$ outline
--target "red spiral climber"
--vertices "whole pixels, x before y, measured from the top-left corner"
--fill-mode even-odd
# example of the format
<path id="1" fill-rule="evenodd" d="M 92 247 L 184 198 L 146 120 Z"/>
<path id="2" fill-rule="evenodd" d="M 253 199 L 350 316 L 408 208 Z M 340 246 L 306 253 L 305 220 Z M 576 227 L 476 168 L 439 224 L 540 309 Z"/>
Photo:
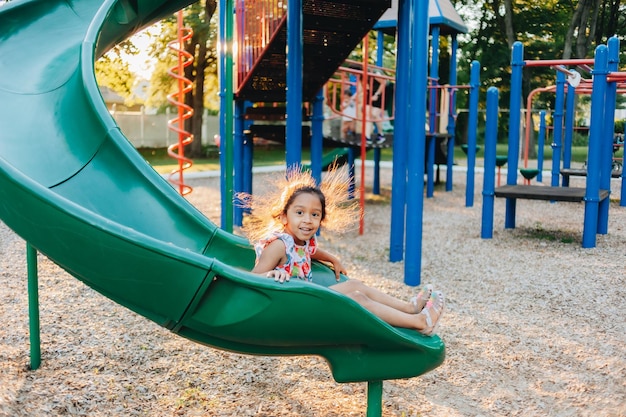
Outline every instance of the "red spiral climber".
<path id="1" fill-rule="evenodd" d="M 183 16 L 182 10 L 177 13 L 178 38 L 168 43 L 168 47 L 176 52 L 178 56 L 178 65 L 171 67 L 167 73 L 178 81 L 178 90 L 167 96 L 168 101 L 178 108 L 178 112 L 177 117 L 168 121 L 168 128 L 178 134 L 178 142 L 168 147 L 168 155 L 178 160 L 178 169 L 173 169 L 168 178 L 171 183 L 176 184 L 181 195 L 190 194 L 193 188 L 183 182 L 183 171 L 192 166 L 192 160 L 184 156 L 184 147 L 193 141 L 193 135 L 184 129 L 184 122 L 193 116 L 193 108 L 185 103 L 185 95 L 192 90 L 192 82 L 184 76 L 184 68 L 192 64 L 194 57 L 184 50 L 184 42 L 190 39 L 193 34 L 192 29 L 183 27 Z"/>

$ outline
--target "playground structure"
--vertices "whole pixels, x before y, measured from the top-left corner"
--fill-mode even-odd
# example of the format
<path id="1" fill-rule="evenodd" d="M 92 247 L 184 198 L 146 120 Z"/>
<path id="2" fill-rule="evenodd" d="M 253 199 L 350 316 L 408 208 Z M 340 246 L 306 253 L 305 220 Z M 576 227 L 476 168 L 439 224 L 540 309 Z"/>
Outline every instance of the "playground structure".
<path id="1" fill-rule="evenodd" d="M 302 165 L 301 156 L 305 135 L 303 103 L 310 102 L 310 129 L 311 171 L 314 178 L 321 180 L 324 136 L 323 86 L 339 66 L 372 28 L 379 30 L 376 65 L 382 66 L 382 33 L 391 30 L 397 34 L 396 93 L 394 99 L 396 113 L 394 117 L 392 206 L 389 261 L 401 261 L 407 252 L 404 275 L 407 285 L 419 285 L 421 273 L 422 216 L 424 187 L 423 178 L 427 172 L 427 196 L 432 196 L 434 143 L 436 134 L 413 128 L 427 112 L 423 87 L 428 84 L 429 32 L 433 40 L 431 62 L 438 60 L 439 36 L 451 36 L 451 56 L 457 56 L 457 34 L 468 30 L 448 0 L 433 0 L 427 3 L 410 0 L 387 2 L 332 2 L 332 20 L 322 16 L 330 11 L 304 2 L 301 16 L 298 8 L 276 7 L 277 0 L 237 2 L 237 14 L 233 22 L 230 15 L 221 15 L 221 21 L 226 22 L 220 36 L 220 45 L 238 44 L 235 52 L 224 46 L 220 80 L 221 102 L 220 150 L 222 177 L 222 229 L 229 231 L 242 221 L 243 211 L 229 203 L 236 192 L 253 193 L 251 189 L 253 142 L 248 134 L 254 130 L 253 123 L 259 119 L 284 121 L 285 160 L 288 168 Z M 374 191 L 377 185 L 380 148 L 374 146 Z M 452 186 L 452 152 L 448 152 L 447 188 Z M 450 69 L 451 90 L 456 82 L 456 63 L 453 58 Z M 438 79 L 438 63 L 431 65 L 431 80 Z M 454 132 L 454 114 L 448 114 L 448 132 Z M 229 73 L 233 63 L 238 73 L 234 76 Z M 405 208 L 411 209 L 413 216 L 405 216 Z M 449 151 L 454 145 L 454 138 L 448 140 Z M 361 156 L 365 154 L 366 144 L 361 144 Z M 285 46 L 289 51 L 289 61 L 285 53 Z M 266 108 L 266 115 L 257 113 Z M 450 105 L 454 108 L 454 93 Z"/>
<path id="2" fill-rule="evenodd" d="M 608 234 L 609 197 L 611 186 L 612 170 L 611 163 L 614 147 L 613 139 L 615 104 L 618 84 L 626 80 L 626 73 L 618 71 L 619 57 L 619 41 L 615 36 L 608 40 L 607 45 L 601 45 L 596 48 L 592 71 L 593 79 L 591 90 L 591 120 L 590 124 L 586 178 L 586 188 L 559 187 L 561 143 L 561 129 L 554 129 L 553 146 L 552 186 L 517 185 L 517 171 L 520 139 L 519 134 L 520 116 L 521 74 L 524 66 L 548 66 L 557 67 L 557 83 L 564 84 L 566 72 L 571 78 L 570 86 L 576 88 L 581 78 L 561 66 L 568 65 L 588 65 L 587 60 L 567 60 L 523 61 L 523 45 L 518 42 L 513 46 L 511 88 L 507 185 L 495 188 L 490 181 L 485 181 L 483 191 L 484 200 L 483 221 L 481 237 L 490 239 L 493 220 L 492 200 L 494 196 L 506 198 L 505 228 L 515 228 L 516 199 L 532 199 L 554 201 L 585 202 L 585 210 L 582 243 L 583 248 L 595 247 L 597 234 Z M 495 137 L 487 135 L 485 147 L 485 178 L 490 177 L 495 171 L 495 153 L 487 150 L 495 147 Z M 557 94 L 554 126 L 562 126 L 563 88 L 557 88 Z M 491 92 L 492 98 L 487 101 L 489 107 L 487 111 L 491 118 L 497 117 L 497 93 Z M 489 129 L 497 128 L 497 121 L 488 121 Z M 623 194 L 625 181 L 622 173 L 622 206 L 624 202 Z"/>
<path id="3" fill-rule="evenodd" d="M 557 75 L 557 85 L 537 88 L 530 92 L 527 98 L 525 118 L 525 129 L 523 155 L 524 169 L 531 173 L 524 183 L 530 186 L 530 180 L 536 173 L 537 181 L 542 182 L 543 158 L 543 149 L 547 132 L 552 131 L 556 137 L 551 146 L 556 149 L 552 159 L 559 163 L 562 155 L 562 166 L 561 170 L 552 169 L 552 185 L 558 185 L 559 173 L 562 177 L 562 186 L 568 186 L 570 176 L 586 176 L 586 161 L 581 169 L 571 168 L 573 133 L 581 130 L 588 134 L 589 128 L 585 126 L 574 127 L 575 115 L 575 96 L 580 95 L 591 95 L 593 91 L 592 86 L 592 80 L 581 77 L 579 72 L 575 70 L 568 70 L 558 65 L 553 67 L 560 73 L 567 75 L 567 80 Z M 558 129 L 546 125 L 546 112 L 542 110 L 539 115 L 540 117 L 537 146 L 538 150 L 537 163 L 537 168 L 534 170 L 528 166 L 532 110 L 532 101 L 535 95 L 544 92 L 556 93 L 557 102 L 561 104 L 555 111 L 554 116 L 556 122 L 562 121 L 563 129 Z M 623 146 L 623 139 L 621 134 L 613 135 L 613 157 L 610 162 L 611 168 L 611 174 L 613 178 L 620 178 L 622 173 L 623 158 L 618 158 L 614 156 Z M 593 65 L 593 60 L 589 60 L 587 64 L 583 64 L 586 60 L 577 60 L 579 68 L 584 68 L 587 73 L 591 71 L 589 65 Z M 617 94 L 626 94 L 626 83 L 617 81 Z M 567 91 L 565 107 L 565 114 L 562 113 L 564 97 L 564 87 L 567 83 Z M 562 147 L 557 147 L 560 142 L 564 143 Z"/>
<path id="4" fill-rule="evenodd" d="M 328 361 L 333 376 L 337 382 L 368 381 L 368 416 L 381 415 L 382 380 L 415 377 L 435 368 L 444 361 L 445 348 L 441 339 L 389 326 L 351 300 L 325 287 L 334 281 L 334 272 L 320 264 L 314 264 L 317 286 L 293 281 L 286 287 L 248 272 L 254 263 L 254 253 L 248 242 L 219 228 L 200 213 L 143 160 L 121 132 L 104 105 L 94 75 L 94 59 L 138 30 L 186 6 L 189 0 L 159 1 L 78 0 L 73 2 L 24 0 L 9 3 L 0 8 L 0 54 L 8 58 L 0 63 L 0 121 L 4 127 L 0 133 L 0 219 L 28 243 L 31 314 L 31 368 L 39 366 L 39 344 L 36 252 L 41 252 L 73 276 L 109 298 L 181 336 L 211 347 L 255 355 L 320 355 Z M 426 10 L 415 8 L 416 36 L 421 42 L 412 52 L 425 56 Z M 285 316 L 283 311 L 297 309 L 301 314 Z M 418 82 L 412 93 L 416 98 L 421 88 Z M 222 144 L 232 142 L 224 134 Z M 232 110 L 221 113 L 226 120 Z M 223 9 L 233 11 L 227 1 Z M 408 152 L 419 154 L 419 146 Z"/>

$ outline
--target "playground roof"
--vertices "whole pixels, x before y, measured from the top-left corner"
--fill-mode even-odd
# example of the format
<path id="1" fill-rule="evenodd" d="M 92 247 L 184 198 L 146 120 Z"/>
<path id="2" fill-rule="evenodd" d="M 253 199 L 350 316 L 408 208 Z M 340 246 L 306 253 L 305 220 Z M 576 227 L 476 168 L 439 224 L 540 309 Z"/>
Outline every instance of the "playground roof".
<path id="1" fill-rule="evenodd" d="M 463 20 L 449 0 L 429 0 L 429 22 L 430 26 L 440 26 L 441 34 L 462 33 L 467 33 L 468 29 Z M 395 30 L 397 24 L 398 4 L 398 0 L 392 0 L 391 6 L 380 18 L 374 28 L 380 30 Z"/>

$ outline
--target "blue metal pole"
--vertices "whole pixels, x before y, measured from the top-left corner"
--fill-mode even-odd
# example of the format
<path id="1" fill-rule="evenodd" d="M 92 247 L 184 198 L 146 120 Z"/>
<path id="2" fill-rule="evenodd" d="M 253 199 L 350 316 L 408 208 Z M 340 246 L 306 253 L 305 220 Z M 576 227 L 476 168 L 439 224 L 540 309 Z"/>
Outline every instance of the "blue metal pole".
<path id="1" fill-rule="evenodd" d="M 608 224 L 612 173 L 613 153 L 613 139 L 615 127 L 615 111 L 617 96 L 617 85 L 614 81 L 606 86 L 606 92 L 604 102 L 604 119 L 601 143 L 601 160 L 600 164 L 601 172 L 599 189 L 609 190 L 609 197 L 599 202 L 599 210 L 598 227 L 597 234 L 608 234 Z M 608 72 L 614 72 L 619 70 L 619 39 L 616 37 L 612 37 L 607 41 L 608 51 Z"/>
<path id="2" fill-rule="evenodd" d="M 427 189 L 426 194 L 427 198 L 432 198 L 434 194 L 434 174 L 435 152 L 437 127 L 437 115 L 438 111 L 437 104 L 438 91 L 439 81 L 439 44 L 440 26 L 434 26 L 431 30 L 432 53 L 431 57 L 430 68 L 431 87 L 430 91 L 429 108 L 429 130 L 430 134 L 427 138 L 427 150 L 428 150 L 426 167 L 427 179 Z"/>
<path id="3" fill-rule="evenodd" d="M 490 87 L 487 92 L 487 99 L 486 108 L 487 114 L 484 157 L 484 168 L 483 195 L 481 234 L 481 238 L 486 239 L 493 238 L 494 206 L 495 174 L 496 164 L 496 155 L 498 124 L 498 114 L 499 110 L 498 105 L 499 100 L 497 87 Z"/>
<path id="4" fill-rule="evenodd" d="M 626 172 L 623 167 L 622 170 L 620 194 L 620 206 L 622 207 L 626 207 Z M 626 158 L 624 158 L 622 162 L 626 162 Z"/>
<path id="5" fill-rule="evenodd" d="M 607 47 L 604 45 L 599 45 L 595 51 L 595 56 L 594 67 L 592 72 L 593 76 L 591 113 L 589 137 L 587 173 L 586 182 L 586 190 L 584 199 L 585 203 L 585 209 L 582 246 L 585 248 L 591 248 L 595 247 L 598 222 L 599 202 L 601 150 L 602 146 L 602 125 L 604 122 L 604 107 L 607 83 L 606 80 L 607 75 L 608 55 Z"/>
<path id="6" fill-rule="evenodd" d="M 27 258 L 28 280 L 29 321 L 30 345 L 30 366 L 31 370 L 35 370 L 39 368 L 41 361 L 40 332 L 39 298 L 38 295 L 38 274 L 37 253 L 36 249 L 27 242 Z"/>
<path id="7" fill-rule="evenodd" d="M 564 91 L 566 80 L 565 75 L 562 71 L 557 71 L 556 78 L 556 92 L 555 107 L 553 121 L 552 161 L 551 180 L 551 186 L 559 186 L 560 174 L 560 163 L 562 148 L 563 126 Z"/>
<path id="8" fill-rule="evenodd" d="M 399 0 L 398 10 L 397 46 L 396 69 L 395 112 L 393 149 L 392 185 L 391 196 L 390 243 L 389 262 L 402 261 L 404 254 L 405 211 L 406 203 L 407 167 L 407 145 L 409 112 L 407 104 L 409 97 L 407 93 L 409 85 L 410 63 L 410 48 L 411 18 L 414 4 L 412 0 Z"/>
<path id="9" fill-rule="evenodd" d="M 511 62 L 512 70 L 511 81 L 509 126 L 508 143 L 508 159 L 507 163 L 509 168 L 507 174 L 507 185 L 517 185 L 517 178 L 520 138 L 520 114 L 522 95 L 522 72 L 524 64 L 523 55 L 523 44 L 518 41 L 513 44 Z M 516 199 L 512 198 L 506 198 L 505 209 L 505 228 L 515 228 L 516 204 Z"/>
<path id="10" fill-rule="evenodd" d="M 479 89 L 480 85 L 480 65 L 478 61 L 474 60 L 471 65 L 470 74 L 469 108 L 468 119 L 467 150 L 466 196 L 466 207 L 472 207 L 474 200 L 475 166 L 477 140 L 478 118 Z"/>
<path id="11" fill-rule="evenodd" d="M 415 12 L 411 37 L 412 41 L 411 56 L 411 80 L 409 84 L 409 103 L 411 120 L 415 121 L 416 128 L 409 131 L 407 153 L 407 208 L 412 214 L 406 218 L 406 233 L 405 237 L 406 253 L 404 282 L 408 285 L 419 286 L 421 279 L 422 235 L 423 231 L 422 227 L 424 198 L 424 172 L 425 130 L 420 127 L 425 125 L 426 104 L 425 87 L 428 83 L 427 71 L 428 57 L 428 14 L 429 2 L 413 0 Z"/>
<path id="12" fill-rule="evenodd" d="M 622 207 L 626 207 L 626 172 L 623 166 L 622 171 L 621 177 L 620 196 L 620 206 Z M 622 161 L 623 163 L 626 162 L 626 158 L 623 158 Z"/>
<path id="13" fill-rule="evenodd" d="M 302 54 L 303 46 L 303 31 L 302 0 L 287 0 L 287 62 L 286 66 L 287 90 L 286 94 L 287 102 L 286 143 L 286 164 L 289 169 L 299 169 L 301 164 L 302 148 L 302 88 L 303 70 L 302 66 L 303 58 Z"/>
<path id="14" fill-rule="evenodd" d="M 354 147 L 349 147 L 348 150 L 347 162 L 348 166 L 350 182 L 348 191 L 349 199 L 353 199 L 355 196 L 355 159 L 355 154 Z"/>
<path id="15" fill-rule="evenodd" d="M 324 99 L 323 90 L 320 89 L 317 94 L 313 103 L 312 128 L 312 134 L 310 146 L 311 169 L 313 178 L 315 179 L 317 184 L 321 183 L 322 174 L 323 132 L 323 124 L 324 120 L 323 107 L 323 101 Z"/>
<path id="16" fill-rule="evenodd" d="M 537 143 L 538 149 L 538 170 L 537 181 L 542 182 L 542 176 L 544 157 L 544 151 L 546 131 L 546 123 L 545 121 L 546 117 L 546 113 L 543 109 L 540 113 L 540 120 L 538 132 L 538 139 Z"/>
<path id="17" fill-rule="evenodd" d="M 373 157 L 374 165 L 373 179 L 372 192 L 375 196 L 380 194 L 380 171 L 381 149 L 378 147 L 374 148 L 374 153 Z M 383 58 L 384 48 L 384 32 L 380 29 L 377 34 L 377 58 L 376 65 L 380 67 L 384 66 Z M 386 116 L 386 112 L 384 108 L 382 110 L 383 116 Z M 382 131 L 377 134 L 384 134 Z M 388 100 L 389 96 L 384 98 Z"/>
<path id="18" fill-rule="evenodd" d="M 250 128 L 252 124 L 252 121 L 244 120 L 243 153 L 243 190 L 245 193 L 252 194 L 253 175 L 252 174 L 254 150 L 253 137 L 250 132 Z M 251 106 L 250 102 L 246 100 L 244 107 L 246 109 Z"/>
<path id="19" fill-rule="evenodd" d="M 575 122 L 575 87 L 568 83 L 566 102 L 565 121 L 564 147 L 563 148 L 563 168 L 568 170 L 571 166 L 572 151 L 573 141 L 573 129 Z M 569 186 L 569 176 L 563 176 L 562 180 L 562 184 L 565 188 Z"/>
<path id="20" fill-rule="evenodd" d="M 453 187 L 453 174 L 454 156 L 455 136 L 456 120 L 455 116 L 456 110 L 456 93 L 451 93 L 449 106 L 447 130 L 448 134 L 447 151 L 447 161 L 446 182 L 445 191 L 452 191 Z M 458 43 L 456 34 L 451 34 L 451 48 L 449 74 L 449 84 L 452 86 L 456 86 L 457 82 L 457 55 Z"/>

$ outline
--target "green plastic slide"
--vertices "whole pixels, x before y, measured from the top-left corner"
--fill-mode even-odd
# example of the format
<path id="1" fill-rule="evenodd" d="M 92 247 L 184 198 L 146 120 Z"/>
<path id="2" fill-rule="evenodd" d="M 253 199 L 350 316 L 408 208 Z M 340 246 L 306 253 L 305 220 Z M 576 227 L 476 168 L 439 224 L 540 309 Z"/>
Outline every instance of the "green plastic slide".
<path id="1" fill-rule="evenodd" d="M 137 31 L 185 6 L 190 0 L 15 0 L 0 7 L 0 218 L 21 237 L 75 277 L 111 299 L 182 336 L 216 348 L 258 355 L 320 355 L 326 359 L 337 382 L 372 381 L 418 376 L 436 367 L 444 361 L 444 345 L 439 337 L 425 337 L 415 332 L 391 327 L 362 309 L 357 303 L 323 286 L 291 281 L 287 286 L 249 273 L 255 254 L 246 240 L 222 231 L 191 205 L 142 159 L 119 129 L 105 107 L 94 77 L 94 59 Z M 316 280 L 334 281 L 333 272 L 316 264 Z"/>

